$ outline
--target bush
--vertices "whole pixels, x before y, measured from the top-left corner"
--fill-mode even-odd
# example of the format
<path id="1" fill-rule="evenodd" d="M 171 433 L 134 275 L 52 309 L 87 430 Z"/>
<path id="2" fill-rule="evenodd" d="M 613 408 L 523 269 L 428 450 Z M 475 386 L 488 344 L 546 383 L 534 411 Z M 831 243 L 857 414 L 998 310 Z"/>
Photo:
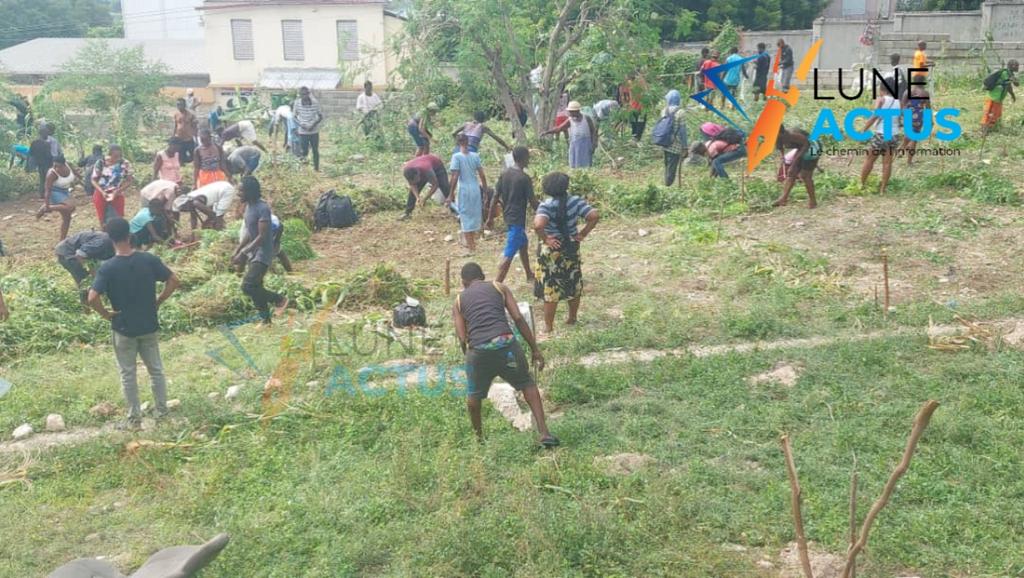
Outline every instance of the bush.
<path id="1" fill-rule="evenodd" d="M 29 173 L 18 167 L 8 170 L 0 170 L 0 201 L 12 200 L 28 193 L 37 191 L 38 185 L 38 176 L 34 173 Z"/>
<path id="2" fill-rule="evenodd" d="M 304 220 L 295 218 L 291 218 L 283 221 L 284 229 L 284 234 L 282 240 L 282 250 L 291 260 L 295 261 L 311 259 L 317 257 L 309 243 L 312 233 L 310 229 Z"/>

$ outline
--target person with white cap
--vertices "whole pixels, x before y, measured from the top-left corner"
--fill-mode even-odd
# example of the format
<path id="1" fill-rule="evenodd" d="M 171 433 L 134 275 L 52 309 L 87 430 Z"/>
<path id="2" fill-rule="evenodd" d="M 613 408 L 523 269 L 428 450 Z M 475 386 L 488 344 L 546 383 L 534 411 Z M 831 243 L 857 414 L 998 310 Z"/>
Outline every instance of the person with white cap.
<path id="1" fill-rule="evenodd" d="M 568 131 L 569 147 L 569 168 L 588 168 L 592 166 L 594 153 L 598 144 L 598 136 L 596 124 L 590 117 L 582 114 L 582 105 L 577 101 L 572 101 L 567 105 L 568 119 L 554 128 L 544 132 L 542 136 L 558 133 L 564 131 Z"/>
<path id="2" fill-rule="evenodd" d="M 186 104 L 187 108 L 194 113 L 197 111 L 198 107 L 201 103 L 201 99 L 196 96 L 193 88 L 188 88 L 186 92 L 186 98 L 185 96 Z"/>

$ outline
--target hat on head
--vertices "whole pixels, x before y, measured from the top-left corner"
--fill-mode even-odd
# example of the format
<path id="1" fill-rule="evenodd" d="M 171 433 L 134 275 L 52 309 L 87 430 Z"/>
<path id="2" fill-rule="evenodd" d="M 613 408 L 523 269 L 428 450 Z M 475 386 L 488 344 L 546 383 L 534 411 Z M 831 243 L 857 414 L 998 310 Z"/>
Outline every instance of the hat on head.
<path id="1" fill-rule="evenodd" d="M 579 101 L 572 101 L 568 103 L 566 110 L 570 112 L 576 112 L 580 111 L 582 107 Z"/>

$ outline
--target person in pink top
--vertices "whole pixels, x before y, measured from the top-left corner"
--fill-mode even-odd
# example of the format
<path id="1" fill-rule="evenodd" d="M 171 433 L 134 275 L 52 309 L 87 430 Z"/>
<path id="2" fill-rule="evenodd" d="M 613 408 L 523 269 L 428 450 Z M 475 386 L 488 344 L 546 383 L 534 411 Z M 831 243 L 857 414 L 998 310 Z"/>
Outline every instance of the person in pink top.
<path id="1" fill-rule="evenodd" d="M 181 183 L 181 164 L 179 152 L 179 144 L 173 139 L 168 141 L 166 149 L 158 152 L 154 158 L 153 169 L 154 179 L 169 181 L 177 183 Z"/>

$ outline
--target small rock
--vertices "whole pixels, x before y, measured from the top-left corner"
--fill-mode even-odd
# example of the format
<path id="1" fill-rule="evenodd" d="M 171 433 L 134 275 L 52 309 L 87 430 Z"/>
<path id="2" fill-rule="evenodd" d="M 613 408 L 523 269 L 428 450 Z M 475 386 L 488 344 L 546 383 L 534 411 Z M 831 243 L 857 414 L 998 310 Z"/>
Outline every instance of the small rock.
<path id="1" fill-rule="evenodd" d="M 447 235 L 444 237 L 444 241 L 447 243 L 449 243 L 453 241 L 454 239 L 455 238 L 451 235 Z"/>
<path id="2" fill-rule="evenodd" d="M 102 417 L 106 418 L 115 415 L 117 412 L 117 407 L 113 404 L 107 401 L 105 401 L 93 406 L 90 410 L 90 414 L 97 417 Z"/>
<path id="3" fill-rule="evenodd" d="M 30 424 L 26 423 L 20 426 L 13 431 L 12 435 L 15 440 L 19 440 L 24 439 L 30 436 L 34 433 L 34 430 Z"/>
<path id="4" fill-rule="evenodd" d="M 97 533 L 93 533 L 86 536 L 85 536 L 84 540 L 87 542 L 91 542 L 98 541 L 100 537 L 101 536 Z"/>
<path id="5" fill-rule="evenodd" d="M 757 566 L 763 569 L 769 570 L 774 569 L 775 565 L 771 561 L 762 559 L 756 562 Z"/>
<path id="6" fill-rule="evenodd" d="M 350 160 L 356 162 L 360 162 L 365 160 L 367 156 L 360 154 L 354 154 L 349 157 Z"/>
<path id="7" fill-rule="evenodd" d="M 166 404 L 168 409 L 170 410 L 179 408 L 181 406 L 181 402 L 180 399 L 170 399 L 172 400 L 168 400 Z"/>
<path id="8" fill-rule="evenodd" d="M 241 386 L 235 385 L 237 386 L 232 386 L 228 388 L 225 394 L 225 399 L 232 400 L 237 398 L 241 390 Z"/>
<path id="9" fill-rule="evenodd" d="M 794 223 L 794 227 L 797 228 L 802 228 L 806 226 L 806 223 L 801 221 Z"/>
<path id="10" fill-rule="evenodd" d="M 126 505 L 125 502 L 121 501 L 115 501 L 112 505 L 114 509 L 118 509 L 122 508 Z"/>
<path id="11" fill-rule="evenodd" d="M 49 414 L 46 419 L 46 430 L 52 432 L 64 431 L 66 428 L 63 417 L 59 414 Z"/>
<path id="12" fill-rule="evenodd" d="M 150 409 L 152 404 L 148 401 L 142 403 L 140 407 L 140 411 L 143 413 L 147 413 Z"/>
<path id="13" fill-rule="evenodd" d="M 725 550 L 729 551 L 738 552 L 743 552 L 747 551 L 747 547 L 737 544 L 733 544 L 727 543 L 722 546 Z"/>
<path id="14" fill-rule="evenodd" d="M 264 383 L 264 391 L 268 391 L 281 390 L 283 387 L 283 383 L 280 378 L 275 377 L 271 377 Z"/>
<path id="15" fill-rule="evenodd" d="M 306 383 L 306 386 L 310 388 L 315 388 L 319 387 L 320 383 L 318 380 L 313 380 Z"/>
<path id="16" fill-rule="evenodd" d="M 649 231 L 645 229 L 639 229 L 637 233 L 639 237 L 645 237 L 649 235 Z"/>
<path id="17" fill-rule="evenodd" d="M 208 393 L 208 398 L 212 400 L 213 400 L 217 399 L 220 395 L 220 393 L 215 391 L 213 392 Z"/>

